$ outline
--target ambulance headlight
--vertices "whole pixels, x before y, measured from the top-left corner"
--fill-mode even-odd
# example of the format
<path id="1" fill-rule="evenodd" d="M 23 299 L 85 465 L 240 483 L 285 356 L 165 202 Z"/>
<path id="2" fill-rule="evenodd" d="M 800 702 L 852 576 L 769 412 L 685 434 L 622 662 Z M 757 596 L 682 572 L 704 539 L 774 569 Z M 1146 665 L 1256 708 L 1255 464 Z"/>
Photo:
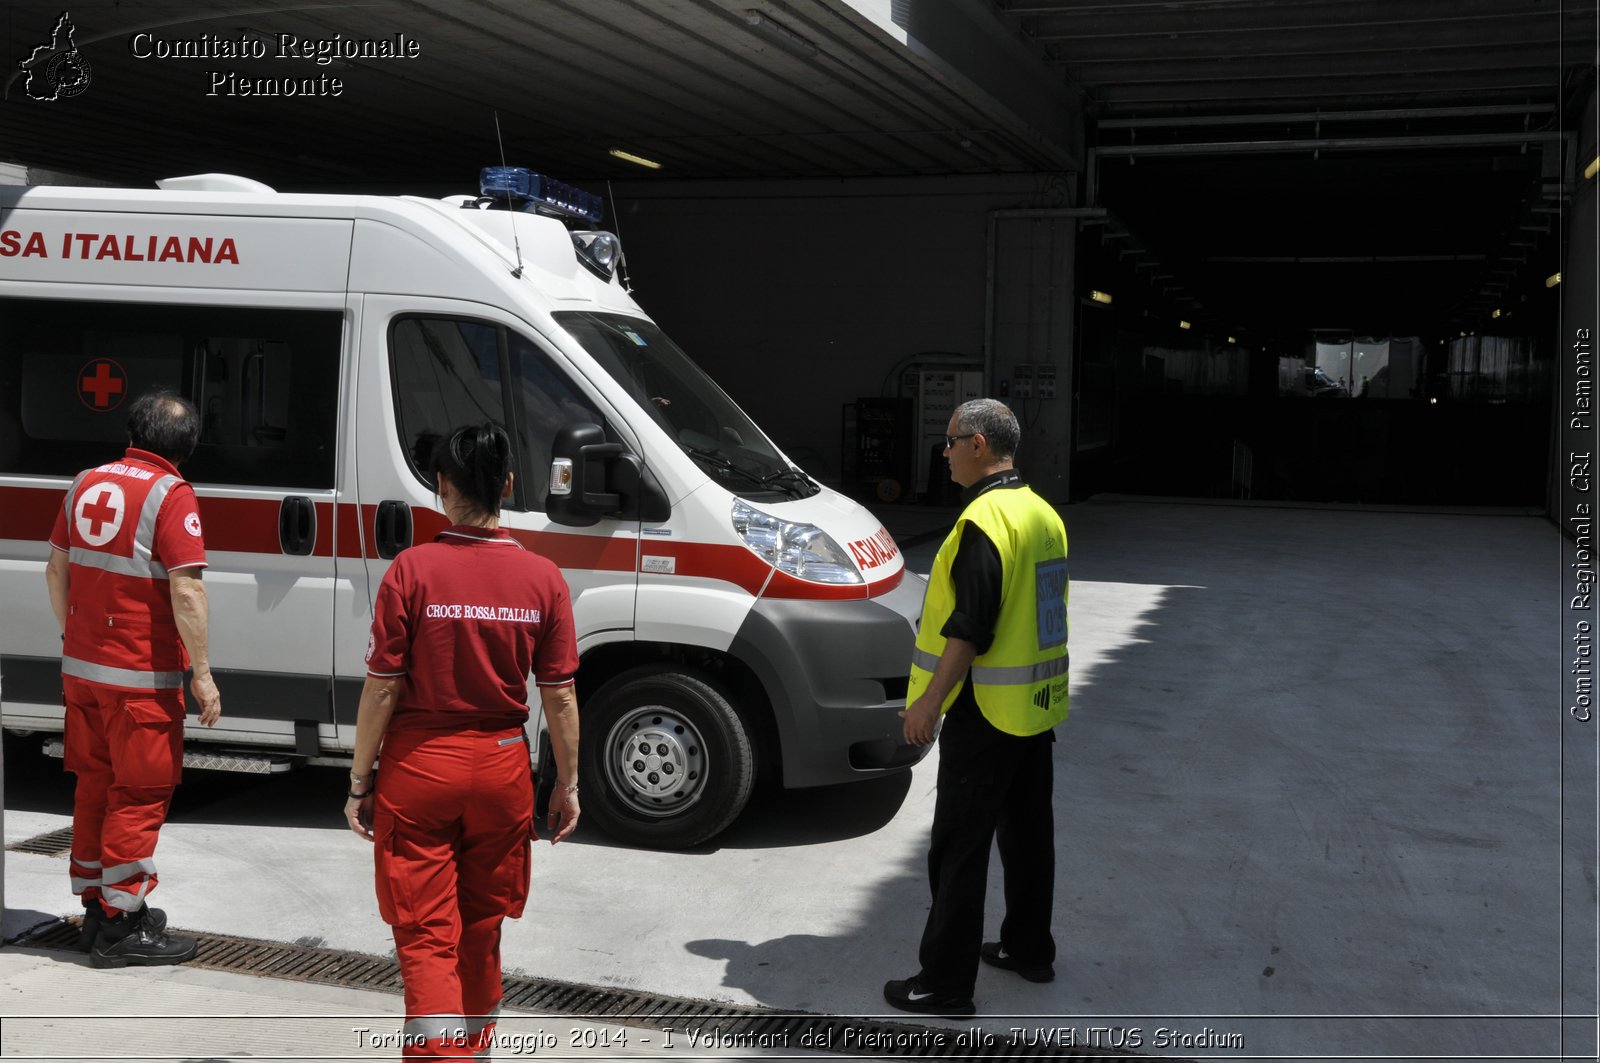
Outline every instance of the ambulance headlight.
<path id="1" fill-rule="evenodd" d="M 825 532 L 814 525 L 783 520 L 735 499 L 732 509 L 732 521 L 735 530 L 747 547 L 778 570 L 810 582 L 830 584 L 860 584 L 863 578 L 843 549 Z"/>
<path id="2" fill-rule="evenodd" d="M 621 256 L 620 241 L 612 232 L 574 232 L 570 234 L 578 258 L 585 266 L 604 280 L 610 280 L 616 271 Z"/>

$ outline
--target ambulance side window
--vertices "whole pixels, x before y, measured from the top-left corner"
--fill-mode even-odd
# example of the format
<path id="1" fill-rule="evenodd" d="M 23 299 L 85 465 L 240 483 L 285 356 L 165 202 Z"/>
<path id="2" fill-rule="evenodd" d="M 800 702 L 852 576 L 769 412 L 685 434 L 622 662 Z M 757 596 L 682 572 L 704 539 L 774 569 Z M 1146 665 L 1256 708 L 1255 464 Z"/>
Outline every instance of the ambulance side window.
<path id="1" fill-rule="evenodd" d="M 0 303 L 0 471 L 65 476 L 119 454 L 126 441 L 127 400 L 155 386 L 169 387 L 195 403 L 203 419 L 199 446 L 181 471 L 193 482 L 293 488 L 333 488 L 342 314 L 330 311 L 9 299 Z"/>
<path id="2" fill-rule="evenodd" d="M 390 327 L 391 366 L 399 439 L 415 473 L 426 485 L 433 486 L 419 459 L 418 444 L 428 436 L 445 436 L 457 426 L 488 421 L 507 423 L 499 326 L 470 319 L 408 316 L 396 319 Z"/>
<path id="3" fill-rule="evenodd" d="M 399 439 L 417 478 L 432 487 L 419 459 L 418 443 L 430 435 L 444 436 L 460 425 L 496 421 L 512 431 L 516 446 L 516 494 L 508 508 L 543 511 L 554 436 L 561 424 L 586 421 L 607 425 L 593 403 L 528 338 L 503 326 L 475 319 L 410 315 L 397 318 L 390 327 L 391 366 Z"/>

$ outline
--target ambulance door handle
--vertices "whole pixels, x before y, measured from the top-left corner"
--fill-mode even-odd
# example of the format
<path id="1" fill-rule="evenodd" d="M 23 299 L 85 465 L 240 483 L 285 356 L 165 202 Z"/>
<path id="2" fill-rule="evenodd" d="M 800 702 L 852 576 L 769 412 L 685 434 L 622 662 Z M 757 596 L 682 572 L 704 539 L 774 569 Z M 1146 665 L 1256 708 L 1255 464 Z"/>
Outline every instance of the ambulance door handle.
<path id="1" fill-rule="evenodd" d="M 384 560 L 391 560 L 403 550 L 412 545 L 413 525 L 410 507 L 404 501 L 386 500 L 378 504 L 375 520 L 375 539 L 379 557 Z"/>
<path id="2" fill-rule="evenodd" d="M 316 538 L 316 522 L 315 509 L 311 500 L 304 496 L 286 496 L 280 507 L 279 531 L 281 551 L 287 555 L 306 556 L 312 553 Z"/>

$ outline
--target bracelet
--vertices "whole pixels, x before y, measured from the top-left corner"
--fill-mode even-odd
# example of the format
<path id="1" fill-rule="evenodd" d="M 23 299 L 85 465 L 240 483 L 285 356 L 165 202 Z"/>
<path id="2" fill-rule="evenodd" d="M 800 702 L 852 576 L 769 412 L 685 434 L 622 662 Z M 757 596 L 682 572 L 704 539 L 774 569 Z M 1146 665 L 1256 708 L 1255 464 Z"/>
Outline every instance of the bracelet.
<path id="1" fill-rule="evenodd" d="M 370 788 L 367 792 L 358 794 L 352 790 L 348 793 L 349 798 L 359 800 L 364 799 L 372 794 Z"/>
<path id="2" fill-rule="evenodd" d="M 555 787 L 562 790 L 568 794 L 577 794 L 579 790 L 579 785 L 575 783 L 570 785 L 563 786 L 558 779 Z"/>

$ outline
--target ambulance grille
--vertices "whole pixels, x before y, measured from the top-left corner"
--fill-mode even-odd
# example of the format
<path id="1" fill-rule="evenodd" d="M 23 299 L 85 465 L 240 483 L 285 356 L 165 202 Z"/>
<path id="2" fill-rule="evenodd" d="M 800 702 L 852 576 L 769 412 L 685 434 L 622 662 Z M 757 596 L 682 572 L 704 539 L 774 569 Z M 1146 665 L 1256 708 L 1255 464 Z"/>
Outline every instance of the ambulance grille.
<path id="1" fill-rule="evenodd" d="M 68 827 L 32 837 L 5 847 L 6 851 L 53 856 L 69 855 L 73 839 L 73 828 Z"/>
<path id="2" fill-rule="evenodd" d="M 860 1058 L 947 1059 L 1137 1059 L 1144 1063 L 1189 1063 L 1193 1061 L 1141 1055 L 1123 1050 L 1029 1044 L 994 1033 L 992 1041 L 976 1044 L 957 1041 L 957 1034 L 970 1030 L 977 1020 L 958 1026 L 928 1027 L 911 1023 L 798 1013 L 519 976 L 504 978 L 503 1009 L 545 1015 L 557 1015 L 648 1030 L 673 1030 L 678 1051 L 688 1051 L 685 1030 L 695 1029 L 729 1043 L 784 1034 L 787 1047 L 767 1049 L 753 1057 L 794 1058 L 804 1035 L 810 1035 L 806 1043 L 830 1045 L 820 1051 Z M 198 955 L 185 966 L 398 994 L 403 990 L 399 969 L 395 960 L 328 948 L 198 933 Z M 6 943 L 23 947 L 77 953 L 81 920 L 55 920 Z M 1005 1025 L 1038 1026 L 1041 1019 L 1021 1016 Z M 985 1015 L 985 1026 L 996 1027 L 1003 1016 Z"/>

